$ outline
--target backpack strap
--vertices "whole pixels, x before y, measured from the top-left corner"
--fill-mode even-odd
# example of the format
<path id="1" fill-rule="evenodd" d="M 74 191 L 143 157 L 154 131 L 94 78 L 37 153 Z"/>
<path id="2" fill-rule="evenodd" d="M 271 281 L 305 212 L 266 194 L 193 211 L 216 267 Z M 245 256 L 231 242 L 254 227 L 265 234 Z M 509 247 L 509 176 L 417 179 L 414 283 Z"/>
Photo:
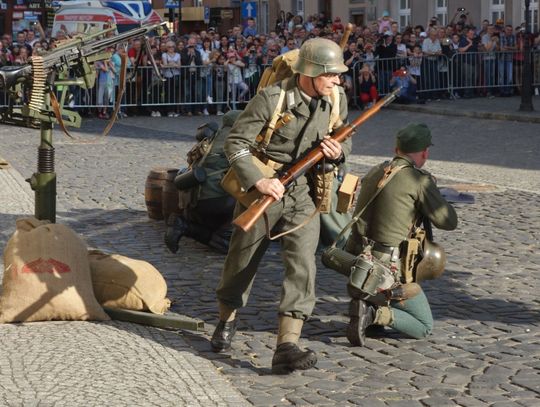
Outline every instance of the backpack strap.
<path id="1" fill-rule="evenodd" d="M 281 117 L 284 109 L 285 95 L 285 87 L 287 80 L 283 80 L 280 85 L 280 93 L 277 105 L 276 106 L 272 115 L 272 117 L 266 128 L 266 131 L 263 140 L 259 144 L 257 149 L 260 151 L 265 151 L 269 144 L 273 133 L 276 127 L 276 124 Z"/>
<path id="2" fill-rule="evenodd" d="M 340 116 L 340 98 L 338 86 L 334 86 L 332 93 L 330 96 L 330 100 L 332 101 L 332 107 L 330 115 L 329 125 L 328 129 L 328 133 L 331 133 L 335 127 L 336 128 L 340 127 L 343 123 Z"/>

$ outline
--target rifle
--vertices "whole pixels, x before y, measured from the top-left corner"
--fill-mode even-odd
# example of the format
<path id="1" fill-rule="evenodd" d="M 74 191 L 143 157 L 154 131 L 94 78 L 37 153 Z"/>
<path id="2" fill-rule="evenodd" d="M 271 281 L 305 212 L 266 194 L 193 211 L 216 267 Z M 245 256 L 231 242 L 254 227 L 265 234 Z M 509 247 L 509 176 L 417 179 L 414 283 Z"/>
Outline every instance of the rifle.
<path id="1" fill-rule="evenodd" d="M 369 109 L 364 112 L 351 123 L 342 127 L 332 134 L 331 138 L 341 143 L 354 134 L 356 128 L 365 122 L 375 114 L 383 107 L 391 103 L 399 95 L 400 87 L 385 96 Z M 294 164 L 279 177 L 279 181 L 287 188 L 297 179 L 304 174 L 324 157 L 321 146 L 318 145 L 306 153 L 305 157 Z M 266 210 L 276 199 L 268 195 L 264 195 L 256 200 L 241 214 L 232 223 L 246 232 L 257 222 Z"/>

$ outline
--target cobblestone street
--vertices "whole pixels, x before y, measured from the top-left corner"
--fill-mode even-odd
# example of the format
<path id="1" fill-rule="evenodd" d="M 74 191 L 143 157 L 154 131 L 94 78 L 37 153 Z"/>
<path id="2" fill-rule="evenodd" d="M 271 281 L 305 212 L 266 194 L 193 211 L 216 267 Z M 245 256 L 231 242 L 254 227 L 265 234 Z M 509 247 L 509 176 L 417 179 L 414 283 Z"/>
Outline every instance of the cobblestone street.
<path id="1" fill-rule="evenodd" d="M 438 179 L 439 185 L 468 184 L 477 201 L 473 204 L 456 204 L 460 224 L 455 232 L 434 231 L 436 240 L 447 250 L 448 268 L 441 279 L 422 283 L 431 305 L 435 321 L 434 333 L 425 340 L 411 340 L 389 332 L 382 338 L 368 338 L 366 347 L 352 347 L 345 337 L 348 302 L 344 277 L 318 263 L 317 302 L 313 317 L 305 326 L 300 344 L 318 352 L 317 368 L 283 377 L 269 374 L 277 326 L 277 307 L 281 286 L 281 261 L 278 245 L 271 246 L 259 269 L 248 307 L 239 311 L 240 325 L 230 353 L 216 354 L 210 351 L 209 338 L 218 319 L 214 292 L 225 257 L 190 239 L 182 240 L 179 254 L 170 254 L 162 243 L 165 224 L 147 217 L 144 198 L 145 179 L 151 167 L 183 167 L 185 155 L 194 142 L 194 129 L 209 118 L 131 118 L 118 122 L 107 139 L 95 139 L 105 122 L 87 118 L 82 130 L 73 132 L 82 139 L 74 142 L 55 130 L 56 170 L 58 177 L 58 222 L 66 223 L 84 237 L 90 246 L 149 261 L 159 269 L 167 280 L 174 312 L 205 321 L 206 332 L 168 331 L 115 321 L 104 323 L 68 322 L 37 323 L 0 326 L 0 345 L 4 350 L 0 368 L 0 405 L 166 405 L 347 406 L 540 406 L 540 303 L 539 299 L 540 239 L 540 125 L 530 122 L 502 121 L 384 109 L 357 131 L 350 163 L 353 174 L 364 175 L 369 167 L 392 155 L 395 132 L 409 121 L 423 121 L 432 128 L 434 144 L 427 167 Z M 40 131 L 0 125 L 0 156 L 11 165 L 12 176 L 2 185 L 0 219 L 0 248 L 14 231 L 15 218 L 33 213 L 33 194 L 23 180 L 35 171 Z"/>

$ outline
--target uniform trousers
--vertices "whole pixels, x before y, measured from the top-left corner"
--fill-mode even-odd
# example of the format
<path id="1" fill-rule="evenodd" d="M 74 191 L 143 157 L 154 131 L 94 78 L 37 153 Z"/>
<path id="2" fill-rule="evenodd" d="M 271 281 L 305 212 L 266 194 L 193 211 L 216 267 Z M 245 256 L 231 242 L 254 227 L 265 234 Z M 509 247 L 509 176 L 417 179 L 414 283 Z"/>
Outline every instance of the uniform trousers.
<path id="1" fill-rule="evenodd" d="M 280 238 L 281 251 L 284 268 L 284 274 L 281 293 L 281 298 L 278 311 L 280 315 L 290 316 L 297 319 L 305 319 L 311 314 L 315 304 L 315 284 L 316 268 L 315 253 L 319 239 L 320 221 L 317 213 L 308 224 L 298 230 Z M 264 219 L 262 217 L 247 233 L 238 228 L 234 229 L 220 282 L 216 291 L 218 300 L 228 307 L 236 309 L 246 305 L 258 266 L 271 241 L 267 238 Z M 267 211 L 269 226 L 273 234 L 289 230 L 303 222 L 315 209 L 305 177 L 301 177 L 299 183 L 289 188 L 280 201 L 273 204 Z M 235 210 L 235 218 L 246 209 L 237 202 Z"/>

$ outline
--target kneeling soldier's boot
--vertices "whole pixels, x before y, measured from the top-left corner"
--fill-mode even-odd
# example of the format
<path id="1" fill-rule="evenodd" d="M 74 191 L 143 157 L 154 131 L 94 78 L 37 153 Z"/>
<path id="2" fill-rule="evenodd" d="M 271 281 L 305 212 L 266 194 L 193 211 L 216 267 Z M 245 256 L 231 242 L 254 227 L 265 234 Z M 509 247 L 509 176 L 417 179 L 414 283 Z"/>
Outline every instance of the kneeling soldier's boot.
<path id="1" fill-rule="evenodd" d="M 219 306 L 220 316 L 220 320 L 213 334 L 210 342 L 213 351 L 218 352 L 229 349 L 237 328 L 236 314 L 236 310 L 230 308 L 220 303 Z"/>
<path id="2" fill-rule="evenodd" d="M 297 345 L 303 324 L 303 320 L 293 318 L 286 316 L 281 316 L 279 320 L 279 328 L 277 342 L 277 347 L 272 360 L 272 374 L 288 374 L 295 370 L 305 370 L 314 366 L 317 362 L 316 354 L 312 350 L 303 351 L 299 349 Z"/>
<path id="3" fill-rule="evenodd" d="M 179 248 L 179 241 L 183 235 L 187 232 L 188 226 L 186 222 L 182 218 L 176 214 L 171 214 L 167 221 L 167 228 L 164 237 L 164 241 L 167 247 L 172 253 L 176 253 Z"/>
<path id="4" fill-rule="evenodd" d="M 374 307 L 363 300 L 357 299 L 352 299 L 349 306 L 349 311 L 350 321 L 347 330 L 347 338 L 352 345 L 357 346 L 364 346 L 365 342 L 365 332 L 367 327 L 373 324 L 376 312 Z"/>

